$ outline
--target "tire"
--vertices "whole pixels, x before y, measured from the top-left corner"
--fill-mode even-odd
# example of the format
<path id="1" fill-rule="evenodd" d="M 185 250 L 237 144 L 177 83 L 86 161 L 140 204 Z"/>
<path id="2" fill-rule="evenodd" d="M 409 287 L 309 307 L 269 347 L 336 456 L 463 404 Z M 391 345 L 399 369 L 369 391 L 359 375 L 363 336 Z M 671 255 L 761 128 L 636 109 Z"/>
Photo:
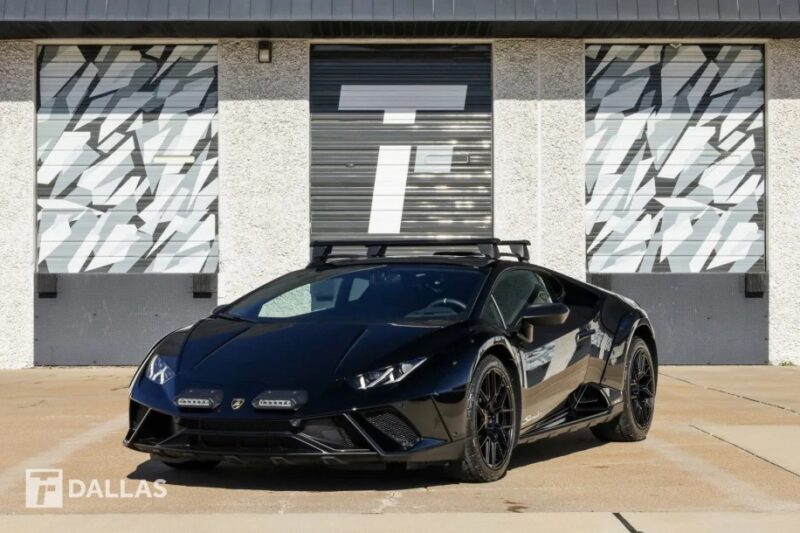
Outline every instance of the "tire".
<path id="1" fill-rule="evenodd" d="M 657 380 L 656 369 L 650 350 L 646 342 L 638 337 L 634 337 L 627 355 L 624 375 L 625 382 L 623 392 L 624 410 L 619 416 L 610 421 L 591 427 L 591 431 L 597 439 L 606 442 L 632 442 L 644 440 L 651 426 L 654 412 Z"/>
<path id="2" fill-rule="evenodd" d="M 519 414 L 514 383 L 502 362 L 494 356 L 488 356 L 480 361 L 467 388 L 467 412 L 468 436 L 465 440 L 464 458 L 447 466 L 449 476 L 459 481 L 474 482 L 489 482 L 498 480 L 505 475 L 517 439 Z"/>
<path id="3" fill-rule="evenodd" d="M 215 468 L 221 461 L 217 460 L 203 461 L 195 460 L 175 461 L 153 456 L 153 459 L 161 462 L 171 468 L 178 470 L 192 471 L 209 470 Z"/>

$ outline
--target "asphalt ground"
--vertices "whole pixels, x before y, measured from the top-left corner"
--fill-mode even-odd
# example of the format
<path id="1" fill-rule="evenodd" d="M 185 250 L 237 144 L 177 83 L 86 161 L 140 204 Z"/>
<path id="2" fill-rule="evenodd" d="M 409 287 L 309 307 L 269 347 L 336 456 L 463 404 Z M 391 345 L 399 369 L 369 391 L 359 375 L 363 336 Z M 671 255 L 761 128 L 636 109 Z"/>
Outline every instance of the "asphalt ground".
<path id="1" fill-rule="evenodd" d="M 517 448 L 506 478 L 491 484 L 453 484 L 436 467 L 393 474 L 379 469 L 223 465 L 210 472 L 175 471 L 121 445 L 127 422 L 127 387 L 133 368 L 40 368 L 0 372 L 0 531 L 98 531 L 157 528 L 245 531 L 258 530 L 406 531 L 417 526 L 429 531 L 471 531 L 533 529 L 571 531 L 800 531 L 800 367 L 662 367 L 655 418 L 648 440 L 638 443 L 599 443 L 587 430 Z M 26 469 L 61 469 L 65 491 L 62 508 L 26 508 Z"/>

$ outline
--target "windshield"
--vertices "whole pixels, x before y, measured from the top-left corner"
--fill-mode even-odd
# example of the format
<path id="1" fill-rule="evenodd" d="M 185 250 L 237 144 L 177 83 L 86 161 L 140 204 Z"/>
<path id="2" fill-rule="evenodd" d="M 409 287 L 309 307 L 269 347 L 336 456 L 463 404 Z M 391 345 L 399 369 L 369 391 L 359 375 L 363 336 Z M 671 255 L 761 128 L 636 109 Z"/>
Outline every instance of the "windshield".
<path id="1" fill-rule="evenodd" d="M 434 320 L 455 321 L 465 318 L 471 309 L 480 290 L 485 276 L 482 272 L 471 268 L 433 265 L 379 265 L 366 267 L 340 268 L 333 271 L 301 273 L 270 283 L 233 304 L 223 315 L 256 321 L 275 319 L 287 319 L 346 322 L 410 322 Z"/>

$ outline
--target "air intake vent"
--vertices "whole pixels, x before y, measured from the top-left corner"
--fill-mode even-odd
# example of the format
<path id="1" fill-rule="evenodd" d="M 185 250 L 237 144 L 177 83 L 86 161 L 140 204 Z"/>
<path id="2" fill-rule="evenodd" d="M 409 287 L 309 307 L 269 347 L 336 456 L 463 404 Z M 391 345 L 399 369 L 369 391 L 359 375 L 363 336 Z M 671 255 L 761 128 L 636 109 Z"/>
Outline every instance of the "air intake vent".
<path id="1" fill-rule="evenodd" d="M 410 424 L 397 414 L 390 410 L 380 410 L 367 412 L 363 414 L 364 418 L 376 429 L 403 449 L 408 449 L 415 445 L 420 440 L 420 436 Z"/>

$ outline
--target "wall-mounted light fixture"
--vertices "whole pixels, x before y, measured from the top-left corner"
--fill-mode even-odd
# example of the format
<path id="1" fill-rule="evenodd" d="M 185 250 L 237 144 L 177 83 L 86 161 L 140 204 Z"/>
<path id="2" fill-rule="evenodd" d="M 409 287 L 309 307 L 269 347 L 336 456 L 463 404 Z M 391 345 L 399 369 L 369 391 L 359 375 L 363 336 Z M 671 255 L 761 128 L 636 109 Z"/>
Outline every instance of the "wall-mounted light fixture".
<path id="1" fill-rule="evenodd" d="M 258 61 L 261 63 L 271 63 L 272 57 L 272 43 L 268 41 L 258 41 Z"/>

